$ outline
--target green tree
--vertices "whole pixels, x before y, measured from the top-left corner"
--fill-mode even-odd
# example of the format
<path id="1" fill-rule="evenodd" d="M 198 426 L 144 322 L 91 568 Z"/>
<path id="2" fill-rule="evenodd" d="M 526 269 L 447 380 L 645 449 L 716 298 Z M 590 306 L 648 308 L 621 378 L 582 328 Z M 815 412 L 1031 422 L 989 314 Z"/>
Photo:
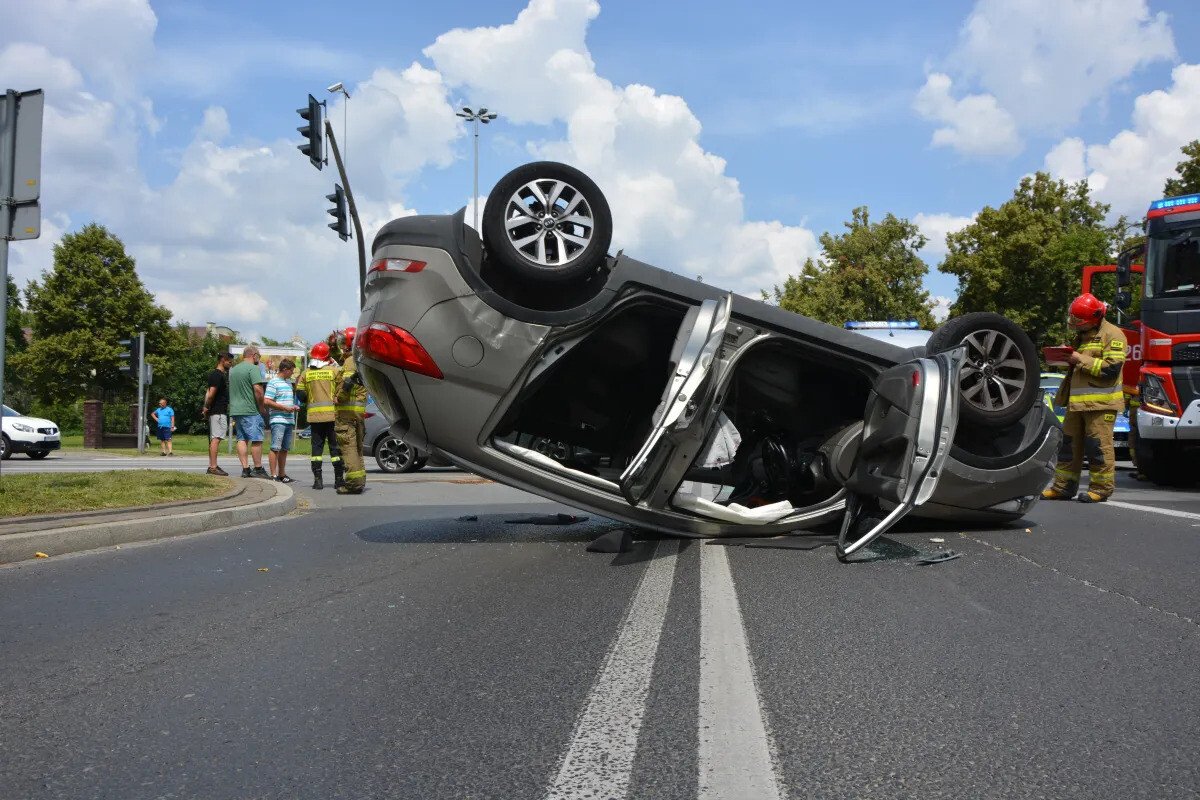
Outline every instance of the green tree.
<path id="1" fill-rule="evenodd" d="M 1163 191 L 1164 196 L 1171 197 L 1200 192 L 1200 138 L 1182 147 L 1182 152 L 1187 158 L 1176 165 L 1177 178 L 1171 178 L 1166 181 Z"/>
<path id="2" fill-rule="evenodd" d="M 782 287 L 774 287 L 775 300 L 783 308 L 841 327 L 848 320 L 917 319 L 924 328 L 934 325 L 928 292 L 922 289 L 922 279 L 929 269 L 917 253 L 927 242 L 916 225 L 889 213 L 879 222 L 871 222 L 868 207 L 853 208 L 851 221 L 844 223 L 847 232 L 835 236 L 827 232 L 819 238 L 823 249 L 822 259 L 807 259 L 799 275 L 789 277 Z"/>
<path id="3" fill-rule="evenodd" d="M 972 224 L 947 236 L 948 255 L 938 269 L 958 277 L 959 294 L 951 309 L 951 317 L 974 311 L 996 311 L 1021 325 L 1036 342 L 1061 341 L 1067 336 L 1065 317 L 1070 300 L 1079 293 L 1082 265 L 1108 263 L 1127 228 L 1124 219 L 1109 227 L 1103 223 L 1109 207 L 1091 200 L 1086 180 L 1071 185 L 1041 172 L 1022 179 L 1012 198 L 997 208 L 985 207 Z"/>
<path id="4" fill-rule="evenodd" d="M 25 293 L 33 324 L 33 340 L 28 349 L 13 359 L 13 366 L 43 402 L 68 402 L 83 396 L 102 399 L 116 392 L 127 398 L 137 388 L 132 378 L 120 372 L 120 339 L 145 331 L 148 359 L 157 371 L 166 367 L 185 345 L 180 336 L 170 325 L 170 311 L 156 304 L 136 274 L 134 259 L 126 254 L 122 241 L 94 222 L 63 238 L 54 248 L 54 268 L 42 274 L 42 281 L 31 281 Z"/>
<path id="5" fill-rule="evenodd" d="M 229 348 L 213 335 L 198 339 L 194 339 L 160 373 L 156 369 L 155 379 L 147 394 L 148 408 L 153 409 L 159 397 L 166 397 L 176 412 L 176 422 L 179 433 L 201 434 L 208 431 L 207 418 L 200 415 L 207 386 L 207 376 L 216 366 L 217 356 Z M 180 325 L 175 329 L 181 337 L 186 337 L 187 325 Z"/>
<path id="6" fill-rule="evenodd" d="M 5 333 L 4 403 L 23 410 L 27 405 L 28 397 L 24 391 L 25 383 L 22 379 L 22 373 L 12 367 L 14 358 L 28 348 L 23 330 L 25 317 L 16 285 L 12 275 L 7 275 L 7 301 Z"/>

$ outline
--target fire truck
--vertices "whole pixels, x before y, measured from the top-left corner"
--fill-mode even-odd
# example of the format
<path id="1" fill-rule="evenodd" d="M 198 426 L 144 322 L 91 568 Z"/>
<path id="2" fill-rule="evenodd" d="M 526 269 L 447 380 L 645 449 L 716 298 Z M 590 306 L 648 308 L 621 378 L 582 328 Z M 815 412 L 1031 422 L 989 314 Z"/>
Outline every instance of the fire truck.
<path id="1" fill-rule="evenodd" d="M 1132 304 L 1131 284 L 1136 273 L 1141 272 L 1141 317 L 1126 329 L 1131 347 L 1123 382 L 1137 409 L 1131 416 L 1131 430 L 1138 469 L 1156 484 L 1173 484 L 1188 481 L 1200 473 L 1200 431 L 1200 194 L 1153 201 L 1146 216 L 1146 243 L 1123 251 L 1117 262 L 1115 307 L 1126 313 Z M 1136 374 L 1136 387 L 1130 384 Z"/>

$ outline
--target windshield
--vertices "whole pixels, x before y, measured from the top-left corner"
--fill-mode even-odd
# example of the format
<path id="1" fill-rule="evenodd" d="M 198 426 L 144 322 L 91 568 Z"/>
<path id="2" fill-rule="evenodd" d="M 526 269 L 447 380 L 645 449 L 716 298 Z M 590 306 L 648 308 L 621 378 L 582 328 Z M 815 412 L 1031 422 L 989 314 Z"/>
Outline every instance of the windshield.
<path id="1" fill-rule="evenodd" d="M 24 416 L 17 411 L 5 405 L 1 408 L 3 408 L 3 416 L 7 417 Z"/>
<path id="2" fill-rule="evenodd" d="M 1200 294 L 1200 227 L 1191 227 L 1183 230 L 1165 231 L 1160 235 L 1151 237 L 1148 242 L 1147 258 L 1146 295 L 1168 297 Z"/>

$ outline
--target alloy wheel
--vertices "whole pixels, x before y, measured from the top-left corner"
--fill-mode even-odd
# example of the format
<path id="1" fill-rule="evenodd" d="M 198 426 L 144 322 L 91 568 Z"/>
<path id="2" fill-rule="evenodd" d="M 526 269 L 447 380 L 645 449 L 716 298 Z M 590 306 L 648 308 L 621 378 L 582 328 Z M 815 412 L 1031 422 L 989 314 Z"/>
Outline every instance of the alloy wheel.
<path id="1" fill-rule="evenodd" d="M 413 449 L 405 442 L 394 436 L 386 436 L 377 446 L 375 450 L 375 457 L 380 468 L 387 472 L 409 472 L 415 464 Z"/>
<path id="2" fill-rule="evenodd" d="M 526 260 L 543 267 L 562 267 L 574 261 L 591 243 L 596 225 L 592 210 L 582 192 L 565 181 L 554 179 L 533 180 L 518 188 L 507 201 L 504 217 L 504 227 L 510 243 Z"/>
<path id="3" fill-rule="evenodd" d="M 1017 402 L 1028 380 L 1025 362 L 1017 345 L 1010 337 L 999 331 L 986 329 L 974 332 L 964 338 L 963 343 L 967 348 L 967 359 L 962 368 L 960 380 L 961 395 L 963 400 L 980 409 L 990 412 L 1009 408 Z"/>

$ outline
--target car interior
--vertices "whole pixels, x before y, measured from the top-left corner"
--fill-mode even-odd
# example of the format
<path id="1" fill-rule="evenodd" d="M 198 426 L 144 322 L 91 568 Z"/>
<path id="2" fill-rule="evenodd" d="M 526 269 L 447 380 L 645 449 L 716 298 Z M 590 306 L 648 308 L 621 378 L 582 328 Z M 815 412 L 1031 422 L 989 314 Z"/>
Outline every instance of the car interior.
<path id="1" fill-rule="evenodd" d="M 709 439 L 671 502 L 678 509 L 727 520 L 760 523 L 826 502 L 840 493 L 871 389 L 869 376 L 850 367 L 836 368 L 796 343 L 777 340 L 760 343 L 743 354 L 719 389 L 720 413 L 707 435 Z M 587 482 L 616 492 L 619 476 L 646 439 L 672 372 L 672 351 L 685 311 L 656 303 L 626 307 L 577 340 L 559 345 L 568 349 L 543 371 L 535 371 L 492 435 L 497 447 L 530 462 L 598 479 Z M 714 449 L 723 449 L 725 458 L 713 455 Z"/>

